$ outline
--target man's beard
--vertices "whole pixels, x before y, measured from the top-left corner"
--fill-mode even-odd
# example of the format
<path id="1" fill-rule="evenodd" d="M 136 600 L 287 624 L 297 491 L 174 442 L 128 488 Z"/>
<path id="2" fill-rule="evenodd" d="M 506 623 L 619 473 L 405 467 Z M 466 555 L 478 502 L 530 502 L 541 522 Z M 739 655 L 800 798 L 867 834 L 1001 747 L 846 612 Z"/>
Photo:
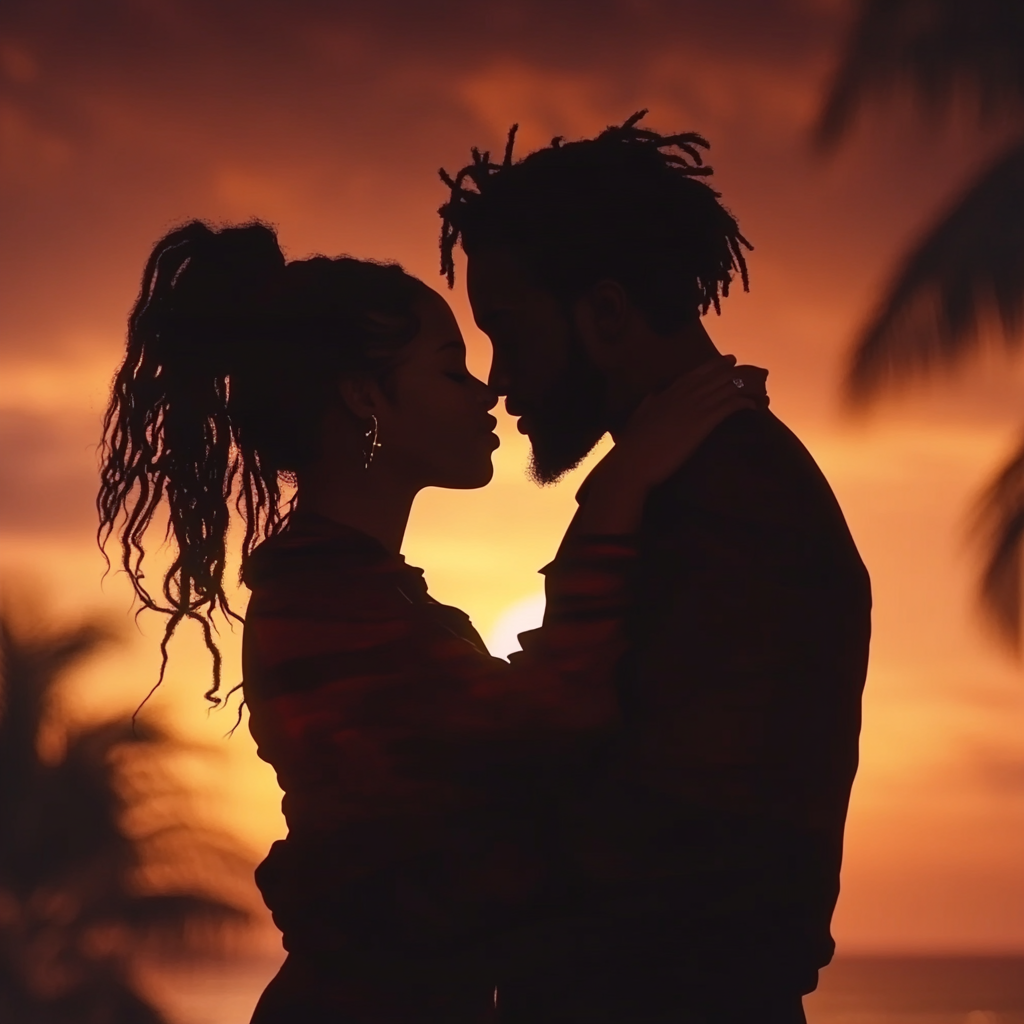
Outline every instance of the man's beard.
<path id="1" fill-rule="evenodd" d="M 540 485 L 552 484 L 581 463 L 609 429 L 606 407 L 606 384 L 604 378 L 588 357 L 577 339 L 571 338 L 567 366 L 541 400 L 529 410 L 530 439 L 532 448 L 529 472 L 531 478 Z"/>

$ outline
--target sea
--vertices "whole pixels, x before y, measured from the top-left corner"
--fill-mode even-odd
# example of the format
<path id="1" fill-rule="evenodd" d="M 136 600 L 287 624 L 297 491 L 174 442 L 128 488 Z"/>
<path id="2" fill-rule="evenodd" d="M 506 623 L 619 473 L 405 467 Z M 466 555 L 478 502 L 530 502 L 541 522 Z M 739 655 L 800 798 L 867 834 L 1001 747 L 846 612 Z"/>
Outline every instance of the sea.
<path id="1" fill-rule="evenodd" d="M 840 956 L 822 972 L 818 990 L 804 999 L 808 1024 L 1024 1024 L 1024 955 L 988 956 Z M 214 961 L 201 964 L 163 964 L 146 972 L 146 987 L 173 1024 L 247 1024 L 261 990 L 279 967 L 280 955 Z"/>

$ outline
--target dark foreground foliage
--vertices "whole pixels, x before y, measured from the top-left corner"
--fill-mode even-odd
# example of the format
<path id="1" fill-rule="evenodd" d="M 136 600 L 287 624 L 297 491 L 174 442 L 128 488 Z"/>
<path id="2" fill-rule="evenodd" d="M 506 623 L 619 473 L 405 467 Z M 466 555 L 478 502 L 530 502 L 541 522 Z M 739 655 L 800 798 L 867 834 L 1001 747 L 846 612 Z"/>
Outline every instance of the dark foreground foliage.
<path id="1" fill-rule="evenodd" d="M 241 924 L 247 915 L 240 906 L 211 894 L 211 881 L 242 866 L 240 857 L 222 837 L 190 827 L 186 794 L 161 765 L 175 745 L 164 732 L 121 715 L 69 729 L 58 718 L 56 695 L 65 674 L 107 638 L 95 622 L 43 633 L 18 623 L 9 610 L 0 608 L 0 1021 L 35 1024 L 161 1024 L 165 1019 L 138 988 L 134 973 L 141 952 L 193 952 L 229 926 Z"/>

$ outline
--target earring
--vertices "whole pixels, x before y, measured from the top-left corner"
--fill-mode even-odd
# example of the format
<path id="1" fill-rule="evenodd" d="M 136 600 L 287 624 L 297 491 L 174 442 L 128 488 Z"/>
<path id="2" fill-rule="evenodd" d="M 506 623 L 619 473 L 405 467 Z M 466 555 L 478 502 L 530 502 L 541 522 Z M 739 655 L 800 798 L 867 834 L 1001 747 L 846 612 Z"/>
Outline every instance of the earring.
<path id="1" fill-rule="evenodd" d="M 380 449 L 381 445 L 378 439 L 378 421 L 375 415 L 370 416 L 371 423 L 364 434 L 364 440 L 366 440 L 364 469 L 368 470 L 373 460 L 378 449 Z"/>

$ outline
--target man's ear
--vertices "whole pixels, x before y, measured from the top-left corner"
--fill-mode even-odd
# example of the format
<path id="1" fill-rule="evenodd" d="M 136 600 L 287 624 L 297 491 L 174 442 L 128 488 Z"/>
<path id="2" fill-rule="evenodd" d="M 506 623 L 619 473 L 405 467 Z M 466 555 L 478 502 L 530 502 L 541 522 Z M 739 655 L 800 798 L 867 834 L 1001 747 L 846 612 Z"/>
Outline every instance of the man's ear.
<path id="1" fill-rule="evenodd" d="M 573 320 L 578 336 L 592 359 L 602 369 L 612 369 L 620 359 L 621 344 L 631 319 L 632 307 L 629 297 L 621 284 L 613 279 L 601 279 L 576 300 L 572 309 Z"/>
<path id="2" fill-rule="evenodd" d="M 381 394 L 376 383 L 370 376 L 363 374 L 347 374 L 340 379 L 338 387 L 342 399 L 349 412 L 358 419 L 368 419 L 379 412 Z"/>

